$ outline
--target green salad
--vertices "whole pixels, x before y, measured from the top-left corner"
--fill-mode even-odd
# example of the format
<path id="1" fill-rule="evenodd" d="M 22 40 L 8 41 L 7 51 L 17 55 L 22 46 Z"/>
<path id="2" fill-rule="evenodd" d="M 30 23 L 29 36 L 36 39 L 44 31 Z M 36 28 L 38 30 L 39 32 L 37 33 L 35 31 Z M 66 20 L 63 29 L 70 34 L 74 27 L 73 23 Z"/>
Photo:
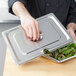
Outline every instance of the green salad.
<path id="1" fill-rule="evenodd" d="M 68 58 L 72 56 L 76 55 L 76 43 L 71 43 L 67 45 L 68 46 L 63 47 L 51 52 L 47 49 L 44 49 L 44 53 L 50 57 L 52 57 L 60 61 L 61 60 Z"/>

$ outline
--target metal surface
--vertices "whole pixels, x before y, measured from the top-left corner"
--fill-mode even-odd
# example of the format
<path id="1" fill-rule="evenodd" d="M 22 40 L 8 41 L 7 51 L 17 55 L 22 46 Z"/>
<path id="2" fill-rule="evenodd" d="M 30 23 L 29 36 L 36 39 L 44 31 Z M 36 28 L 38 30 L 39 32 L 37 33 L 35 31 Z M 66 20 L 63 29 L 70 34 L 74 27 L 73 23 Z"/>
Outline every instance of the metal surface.
<path id="1" fill-rule="evenodd" d="M 22 30 L 21 26 L 18 26 L 3 32 L 3 36 L 7 44 L 8 45 L 13 57 L 17 64 L 22 64 L 30 60 L 42 55 L 43 54 L 44 54 L 42 50 L 46 48 L 50 48 L 51 50 L 51 51 L 58 48 L 63 46 L 67 44 L 72 42 L 73 40 L 72 38 L 60 22 L 55 16 L 55 14 L 54 16 L 51 12 L 51 14 L 46 15 L 37 19 L 39 23 L 39 27 L 41 32 L 42 32 L 42 36 L 41 34 L 42 39 L 36 42 L 31 41 L 28 39 L 27 38 L 25 35 L 24 31 Z"/>
<path id="2" fill-rule="evenodd" d="M 0 25 L 1 23 L 4 24 L 20 24 L 20 20 L 0 20 Z"/>

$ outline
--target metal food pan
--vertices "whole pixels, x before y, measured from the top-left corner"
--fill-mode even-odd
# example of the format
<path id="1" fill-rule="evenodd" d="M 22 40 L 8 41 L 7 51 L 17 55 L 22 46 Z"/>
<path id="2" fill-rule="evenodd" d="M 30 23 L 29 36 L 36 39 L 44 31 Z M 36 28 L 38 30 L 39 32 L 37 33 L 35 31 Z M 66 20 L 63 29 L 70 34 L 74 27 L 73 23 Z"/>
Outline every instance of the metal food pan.
<path id="1" fill-rule="evenodd" d="M 18 65 L 23 64 L 31 60 L 43 55 L 44 54 L 43 50 L 46 48 L 50 49 L 49 48 L 49 46 L 51 50 L 49 51 L 52 51 L 58 48 L 66 45 L 73 42 L 73 39 L 67 31 L 62 24 L 53 13 L 49 13 L 51 14 L 48 14 L 37 19 L 38 23 L 39 21 L 39 26 L 41 34 L 40 35 L 40 40 L 38 41 L 34 41 L 36 42 L 31 41 L 26 37 L 24 32 L 21 26 L 17 26 L 16 27 L 6 30 L 2 32 L 3 37 L 8 47 L 9 48 L 13 58 Z M 12 22 L 10 22 L 10 25 L 12 25 L 11 23 L 14 23 L 14 21 Z M 16 23 L 16 25 L 17 25 L 18 21 L 17 23 L 15 21 L 14 27 Z M 7 22 L 4 23 L 7 25 L 9 25 L 9 23 L 7 24 L 6 24 Z M 47 29 L 49 30 L 46 30 Z"/>
<path id="2" fill-rule="evenodd" d="M 56 62 L 59 63 L 61 63 L 71 59 L 76 57 L 76 55 L 70 57 L 62 60 L 58 60 L 45 54 L 43 56 L 47 58 L 51 59 Z M 76 43 L 76 41 L 75 41 L 72 43 Z M 48 50 L 50 50 L 49 48 Z"/>

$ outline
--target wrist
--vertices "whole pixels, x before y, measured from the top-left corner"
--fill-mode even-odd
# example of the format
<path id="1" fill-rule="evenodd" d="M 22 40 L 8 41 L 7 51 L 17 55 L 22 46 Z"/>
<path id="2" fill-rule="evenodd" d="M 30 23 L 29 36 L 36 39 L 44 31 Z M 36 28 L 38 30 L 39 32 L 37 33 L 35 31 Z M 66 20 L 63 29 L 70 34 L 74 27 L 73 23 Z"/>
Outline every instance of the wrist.
<path id="1" fill-rule="evenodd" d="M 28 13 L 29 14 L 23 13 L 21 15 L 20 13 L 20 17 L 19 15 L 20 19 L 21 19 L 32 16 Z"/>

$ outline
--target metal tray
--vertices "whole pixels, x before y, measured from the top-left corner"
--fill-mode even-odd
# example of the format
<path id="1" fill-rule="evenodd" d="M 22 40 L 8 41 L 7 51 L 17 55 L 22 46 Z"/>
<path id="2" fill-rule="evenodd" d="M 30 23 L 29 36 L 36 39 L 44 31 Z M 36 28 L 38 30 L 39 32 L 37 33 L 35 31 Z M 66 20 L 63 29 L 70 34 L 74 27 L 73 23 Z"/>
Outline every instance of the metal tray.
<path id="1" fill-rule="evenodd" d="M 60 61 L 52 57 L 46 55 L 46 54 L 42 55 L 47 58 L 51 59 L 56 62 L 59 63 L 61 63 L 71 59 L 76 57 L 76 55 L 70 57 L 65 59 L 61 60 Z M 72 42 L 75 43 L 76 43 L 76 41 Z M 49 48 L 48 50 L 50 50 Z"/>
<path id="2" fill-rule="evenodd" d="M 18 26 L 10 29 L 3 32 L 2 33 L 4 39 L 8 46 L 13 57 L 15 61 L 18 65 L 21 64 L 22 64 L 29 61 L 30 60 L 31 60 L 44 54 L 43 50 L 46 48 L 51 49 L 51 51 L 61 47 L 70 43 L 73 42 L 73 39 L 70 35 L 66 30 L 64 27 L 56 17 L 53 13 L 50 13 L 50 14 L 43 16 L 37 19 L 37 20 L 39 23 L 39 27 L 41 32 L 42 32 L 40 36 L 40 40 L 36 42 L 31 41 L 25 37 L 25 34 L 22 28 L 20 27 L 22 26 Z"/>

